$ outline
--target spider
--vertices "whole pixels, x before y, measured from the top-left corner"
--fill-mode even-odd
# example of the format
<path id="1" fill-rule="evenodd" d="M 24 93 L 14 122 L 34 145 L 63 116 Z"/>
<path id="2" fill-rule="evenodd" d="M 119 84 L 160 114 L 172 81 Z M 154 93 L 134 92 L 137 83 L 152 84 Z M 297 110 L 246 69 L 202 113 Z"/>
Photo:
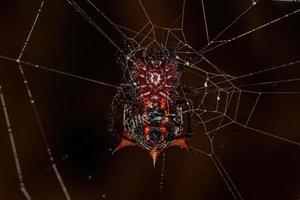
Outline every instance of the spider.
<path id="1" fill-rule="evenodd" d="M 166 148 L 172 146 L 177 146 L 183 148 L 188 149 L 187 141 L 192 135 L 192 114 L 193 102 L 187 96 L 193 95 L 194 91 L 192 87 L 181 84 L 180 80 L 185 67 L 177 60 L 176 51 L 176 45 L 171 45 L 166 48 L 160 46 L 159 48 L 154 47 L 138 49 L 134 48 L 134 44 L 130 43 L 126 45 L 128 54 L 125 58 L 121 57 L 119 59 L 125 74 L 124 81 L 115 95 L 112 104 L 112 117 L 111 128 L 114 130 L 117 109 L 122 106 L 123 110 L 123 131 L 120 135 L 120 141 L 115 151 L 124 147 L 131 146 L 138 146 L 148 151 L 152 158 L 154 167 L 159 154 Z"/>

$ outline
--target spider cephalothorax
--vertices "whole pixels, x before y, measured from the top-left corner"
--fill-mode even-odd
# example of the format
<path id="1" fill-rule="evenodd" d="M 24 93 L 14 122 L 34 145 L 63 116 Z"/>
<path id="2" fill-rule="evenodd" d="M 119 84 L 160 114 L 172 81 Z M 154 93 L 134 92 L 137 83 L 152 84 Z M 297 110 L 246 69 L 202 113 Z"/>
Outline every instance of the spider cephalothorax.
<path id="1" fill-rule="evenodd" d="M 121 85 L 121 88 L 115 97 L 119 99 L 113 102 L 113 113 L 116 106 L 116 101 L 123 106 L 123 123 L 124 129 L 121 141 L 117 149 L 127 146 L 139 146 L 149 151 L 155 164 L 158 155 L 166 148 L 170 146 L 179 146 L 187 149 L 186 138 L 192 134 L 191 117 L 191 109 L 192 105 L 191 101 L 182 96 L 183 87 L 180 82 L 182 70 L 179 62 L 176 58 L 174 52 L 164 49 L 145 49 L 142 53 L 141 59 L 137 57 L 138 53 L 127 59 L 128 66 L 124 67 L 127 71 L 128 81 Z"/>

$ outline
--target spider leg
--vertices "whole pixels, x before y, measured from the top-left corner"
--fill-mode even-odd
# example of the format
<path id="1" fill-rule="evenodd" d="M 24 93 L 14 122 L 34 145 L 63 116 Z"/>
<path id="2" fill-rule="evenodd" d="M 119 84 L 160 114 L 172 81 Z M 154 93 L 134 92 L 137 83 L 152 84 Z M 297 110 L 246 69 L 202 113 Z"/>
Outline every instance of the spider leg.
<path id="1" fill-rule="evenodd" d="M 116 134 L 115 121 L 116 123 L 117 110 L 119 106 L 122 102 L 122 95 L 121 90 L 118 90 L 114 96 L 112 100 L 111 107 L 111 111 L 109 119 L 110 123 L 109 121 L 108 131 L 113 134 Z"/>
<path id="2" fill-rule="evenodd" d="M 183 98 L 180 97 L 175 100 L 175 105 L 177 106 L 175 107 L 180 106 L 187 110 L 186 115 L 186 131 L 185 135 L 188 139 L 189 138 L 193 135 L 192 121 L 192 117 L 193 111 L 192 113 L 193 105 L 193 104 L 191 100 Z"/>

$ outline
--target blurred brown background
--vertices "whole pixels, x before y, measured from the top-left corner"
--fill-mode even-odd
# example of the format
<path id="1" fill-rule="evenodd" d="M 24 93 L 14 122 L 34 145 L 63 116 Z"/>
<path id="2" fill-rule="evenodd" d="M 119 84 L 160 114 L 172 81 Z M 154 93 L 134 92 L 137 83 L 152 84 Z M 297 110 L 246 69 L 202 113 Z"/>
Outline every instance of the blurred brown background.
<path id="1" fill-rule="evenodd" d="M 115 91 L 107 87 L 41 70 L 28 66 L 24 66 L 48 139 L 59 169 L 72 198 L 76 200 L 108 199 L 113 200 L 126 199 L 135 200 L 139 199 L 194 200 L 204 199 L 215 200 L 233 199 L 231 195 L 211 160 L 202 155 L 171 148 L 166 150 L 165 184 L 160 196 L 161 157 L 154 171 L 149 154 L 139 148 L 125 149 L 112 156 L 110 149 L 115 147 L 117 141 L 105 131 L 108 121 L 109 106 Z M 115 62 L 116 49 L 98 32 L 92 27 L 65 1 L 53 0 L 45 2 L 43 11 L 22 60 L 117 85 L 121 83 L 122 73 L 121 68 Z M 300 146 L 295 145 L 236 126 L 229 126 L 219 131 L 213 146 L 244 199 L 250 200 L 275 199 L 296 200 L 300 198 Z M 0 84 L 3 88 L 13 128 L 26 186 L 33 199 L 52 200 L 65 199 L 50 165 L 43 141 L 26 94 L 16 63 L 0 59 Z M 300 29 L 299 24 L 300 16 L 298 14 L 211 52 L 206 55 L 211 61 L 227 73 L 238 76 L 300 59 Z M 300 142 L 299 130 L 300 94 L 292 95 L 263 95 L 256 108 L 249 125 L 296 142 Z M 27 1 L 11 0 L 0 2 L 0 55 L 16 58 L 21 49 L 41 1 L 33 0 Z M 18 181 L 3 114 L 0 114 L 0 199 L 9 200 L 19 200 L 24 199 L 19 190 Z M 299 8 L 297 3 L 277 3 L 269 1 L 262 1 L 224 35 L 222 39 L 231 38 Z M 142 27 L 147 21 L 137 0 L 95 0 L 95 4 L 114 22 L 136 30 Z M 251 1 L 228 0 L 224 1 L 206 1 L 208 26 L 211 37 L 216 35 L 229 23 L 251 4 Z M 189 43 L 196 49 L 201 49 L 205 43 L 205 32 L 200 1 L 186 0 L 184 28 Z M 144 4 L 154 22 L 162 26 L 169 26 L 181 12 L 182 1 L 165 0 L 160 1 L 143 0 Z M 300 78 L 300 64 L 245 80 L 246 83 L 295 78 Z M 82 7 L 116 43 L 122 47 L 123 39 L 105 19 L 82 1 L 77 1 Z M 299 81 L 278 86 L 275 91 L 300 91 Z M 208 143 L 196 136 L 192 140 L 193 145 L 204 151 Z M 253 97 L 245 97 L 242 101 L 244 106 L 253 105 Z M 189 78 L 195 83 L 199 80 L 193 76 Z M 240 110 L 242 116 L 247 114 Z M 200 134 L 196 129 L 195 135 Z"/>

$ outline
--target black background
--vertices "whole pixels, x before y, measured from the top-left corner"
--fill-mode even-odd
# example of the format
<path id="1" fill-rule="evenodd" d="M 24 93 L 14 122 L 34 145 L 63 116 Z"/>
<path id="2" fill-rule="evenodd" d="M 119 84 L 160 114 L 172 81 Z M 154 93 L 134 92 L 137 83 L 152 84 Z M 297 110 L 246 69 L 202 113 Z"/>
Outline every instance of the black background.
<path id="1" fill-rule="evenodd" d="M 161 195 L 159 189 L 162 163 L 161 156 L 154 171 L 149 153 L 137 148 L 124 149 L 112 156 L 111 151 L 118 142 L 106 132 L 110 102 L 115 92 L 112 88 L 34 68 L 29 66 L 24 66 L 49 143 L 62 176 L 73 199 L 169 199 L 232 199 L 231 195 L 211 160 L 201 154 L 188 152 L 173 148 L 166 150 L 165 184 Z M 52 0 L 45 3 L 41 16 L 22 60 L 58 70 L 117 85 L 121 83 L 122 73 L 121 68 L 115 62 L 116 49 L 98 32 L 89 24 L 65 1 Z M 300 147 L 295 145 L 236 126 L 228 126 L 220 131 L 214 142 L 215 149 L 221 160 L 244 199 L 278 199 L 295 200 L 300 198 Z M 26 186 L 33 199 L 54 200 L 64 199 L 61 189 L 50 166 L 43 141 L 35 119 L 20 75 L 16 63 L 1 59 L 0 64 L 0 80 L 6 100 L 13 128 Z M 299 48 L 300 41 L 299 14 L 290 17 L 211 52 L 206 55 L 212 62 L 228 73 L 236 76 L 246 74 L 300 59 Z M 292 95 L 264 95 L 256 108 L 249 125 L 296 142 L 300 142 L 299 132 L 300 94 Z M 11 0 L 0 3 L 0 55 L 16 58 L 21 50 L 40 3 L 36 1 Z M 299 8 L 298 3 L 279 3 L 268 1 L 262 1 L 223 35 L 222 39 L 231 38 Z M 16 200 L 24 199 L 19 189 L 15 167 L 3 115 L 0 116 L 0 199 Z M 94 2 L 114 22 L 136 30 L 148 21 L 136 0 L 101 1 Z M 206 2 L 208 24 L 211 37 L 217 35 L 222 29 L 251 4 L 251 1 L 226 0 Z M 190 46 L 200 50 L 205 44 L 205 34 L 200 1 L 188 0 L 186 4 L 184 27 Z M 162 26 L 168 26 L 181 13 L 182 1 L 154 1 L 146 0 L 144 4 L 154 22 Z M 296 78 L 300 77 L 299 64 L 244 81 L 253 82 Z M 118 45 L 122 46 L 123 38 L 96 12 L 81 1 L 78 1 L 83 8 Z M 274 91 L 300 91 L 299 82 L 281 85 Z M 205 141 L 198 141 L 196 136 L 192 142 L 200 149 Z M 253 97 L 245 98 L 245 104 L 253 105 Z M 184 77 L 197 83 L 197 77 Z M 69 155 L 68 159 L 63 159 L 65 155 Z"/>

